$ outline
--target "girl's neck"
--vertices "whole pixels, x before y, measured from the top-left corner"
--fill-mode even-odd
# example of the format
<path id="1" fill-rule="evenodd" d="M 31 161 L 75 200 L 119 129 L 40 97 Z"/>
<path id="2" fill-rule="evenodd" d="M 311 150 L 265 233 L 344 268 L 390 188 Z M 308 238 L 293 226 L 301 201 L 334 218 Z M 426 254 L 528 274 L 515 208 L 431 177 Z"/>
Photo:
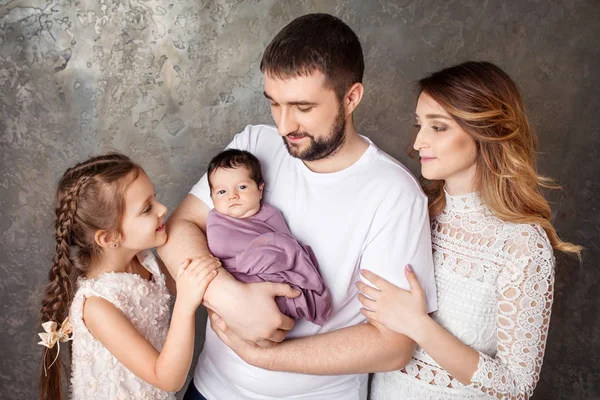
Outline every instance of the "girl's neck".
<path id="1" fill-rule="evenodd" d="M 136 262 L 136 253 L 126 252 L 119 249 L 111 250 L 105 251 L 101 258 L 92 264 L 85 274 L 87 278 L 94 278 L 102 274 L 112 272 L 118 272 L 137 273 Z"/>

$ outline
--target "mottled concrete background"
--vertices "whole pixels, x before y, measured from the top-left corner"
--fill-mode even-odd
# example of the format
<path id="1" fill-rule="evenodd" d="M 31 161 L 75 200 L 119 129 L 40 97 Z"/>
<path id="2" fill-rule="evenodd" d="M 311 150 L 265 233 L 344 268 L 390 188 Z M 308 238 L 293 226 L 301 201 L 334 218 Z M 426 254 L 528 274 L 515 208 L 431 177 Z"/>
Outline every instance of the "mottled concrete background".
<path id="1" fill-rule="evenodd" d="M 82 1 L 4 0 L 0 2 L 0 255 L 0 399 L 35 399 L 41 347 L 36 345 L 36 317 L 53 250 L 51 197 L 58 177 L 70 165 L 93 154 L 117 148 L 141 162 L 157 186 L 160 200 L 173 209 L 203 172 L 209 159 L 247 124 L 271 122 L 267 101 L 262 98 L 262 77 L 258 69 L 261 53 L 274 34 L 294 17 L 310 12 L 327 12 L 339 16 L 355 29 L 363 43 L 366 60 L 366 95 L 355 117 L 360 133 L 370 136 L 379 146 L 417 171 L 418 166 L 407 157 L 415 99 L 411 83 L 432 70 L 470 59 L 495 61 L 518 81 L 541 141 L 539 161 L 541 171 L 560 180 L 565 191 L 552 194 L 558 230 L 564 238 L 587 246 L 583 264 L 559 256 L 554 312 L 542 377 L 535 399 L 600 399 L 600 323 L 599 319 L 600 267 L 600 184 L 598 180 L 600 151 L 599 72 L 600 3 L 596 0 L 368 1 L 115 0 Z M 206 314 L 199 313 L 201 327 Z"/>

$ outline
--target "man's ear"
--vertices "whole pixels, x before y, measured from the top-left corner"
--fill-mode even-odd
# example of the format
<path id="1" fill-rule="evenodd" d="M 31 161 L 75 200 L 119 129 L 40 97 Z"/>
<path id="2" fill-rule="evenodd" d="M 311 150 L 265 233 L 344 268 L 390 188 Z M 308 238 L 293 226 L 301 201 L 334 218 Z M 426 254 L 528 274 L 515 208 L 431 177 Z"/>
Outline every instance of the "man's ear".
<path id="1" fill-rule="evenodd" d="M 357 82 L 358 83 L 353 84 L 347 92 L 343 100 L 345 115 L 347 117 L 353 113 L 358 106 L 363 97 L 364 91 L 364 87 L 361 83 Z"/>
<path id="2" fill-rule="evenodd" d="M 114 248 L 119 247 L 120 243 L 120 235 L 118 234 L 112 233 L 105 230 L 97 230 L 94 237 L 97 245 L 103 248 Z"/>

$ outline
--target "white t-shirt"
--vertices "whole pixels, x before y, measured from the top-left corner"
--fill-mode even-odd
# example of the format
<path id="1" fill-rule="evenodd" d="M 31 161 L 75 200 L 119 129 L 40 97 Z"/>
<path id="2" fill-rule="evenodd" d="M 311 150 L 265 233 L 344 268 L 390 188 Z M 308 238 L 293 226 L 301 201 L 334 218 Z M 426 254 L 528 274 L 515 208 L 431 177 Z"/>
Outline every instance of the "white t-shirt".
<path id="1" fill-rule="evenodd" d="M 361 268 L 369 269 L 402 288 L 409 289 L 404 272 L 405 264 L 412 265 L 426 293 L 428 312 L 436 310 L 436 291 L 433 270 L 430 228 L 427 207 L 427 199 L 416 180 L 404 166 L 379 149 L 369 139 L 369 147 L 357 162 L 342 171 L 322 174 L 310 171 L 302 161 L 290 156 L 275 127 L 263 125 L 249 126 L 241 133 L 236 135 L 228 147 L 250 151 L 260 160 L 265 184 L 263 199 L 281 211 L 293 235 L 301 242 L 311 246 L 318 260 L 322 276 L 332 295 L 333 309 L 331 319 L 322 327 L 303 320 L 297 320 L 294 329 L 288 334 L 288 338 L 311 336 L 366 322 L 359 310 L 362 306 L 357 297 L 358 291 L 356 286 Z M 248 365 L 219 339 L 208 325 L 205 344 L 194 374 L 194 383 L 200 392 L 210 400 L 279 400 L 284 398 L 309 400 L 365 400 L 367 393 L 367 374 L 322 376 L 270 371 Z M 206 173 L 190 192 L 212 208 Z"/>

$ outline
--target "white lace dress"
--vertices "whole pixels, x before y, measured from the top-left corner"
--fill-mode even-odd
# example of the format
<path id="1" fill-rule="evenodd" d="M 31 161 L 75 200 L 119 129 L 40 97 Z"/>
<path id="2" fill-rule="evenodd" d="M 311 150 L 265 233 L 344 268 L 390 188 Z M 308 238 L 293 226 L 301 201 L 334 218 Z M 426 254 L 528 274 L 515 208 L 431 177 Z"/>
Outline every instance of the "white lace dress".
<path id="1" fill-rule="evenodd" d="M 417 400 L 432 399 L 528 399 L 532 394 L 540 374 L 547 336 L 553 297 L 554 273 L 554 258 L 552 249 L 544 230 L 536 225 L 506 223 L 492 215 L 477 194 L 454 196 L 446 195 L 446 206 L 444 212 L 432 221 L 432 240 L 438 299 L 438 311 L 431 315 L 440 325 L 464 343 L 479 352 L 479 363 L 470 385 L 465 386 L 446 372 L 419 346 L 405 370 L 375 374 L 371 391 L 372 400 L 393 399 Z"/>
<path id="2" fill-rule="evenodd" d="M 70 319 L 73 327 L 72 358 L 71 399 L 82 400 L 175 399 L 174 394 L 160 390 L 135 375 L 117 360 L 87 329 L 82 319 L 83 304 L 86 298 L 92 296 L 102 297 L 118 307 L 141 334 L 158 350 L 162 349 L 169 327 L 170 311 L 169 306 L 170 296 L 166 286 L 166 280 L 160 270 L 156 259 L 151 251 L 143 251 L 137 255 L 139 261 L 152 275 L 150 281 L 137 274 L 127 273 L 105 273 L 94 279 L 78 278 L 77 289 L 70 311 Z"/>

